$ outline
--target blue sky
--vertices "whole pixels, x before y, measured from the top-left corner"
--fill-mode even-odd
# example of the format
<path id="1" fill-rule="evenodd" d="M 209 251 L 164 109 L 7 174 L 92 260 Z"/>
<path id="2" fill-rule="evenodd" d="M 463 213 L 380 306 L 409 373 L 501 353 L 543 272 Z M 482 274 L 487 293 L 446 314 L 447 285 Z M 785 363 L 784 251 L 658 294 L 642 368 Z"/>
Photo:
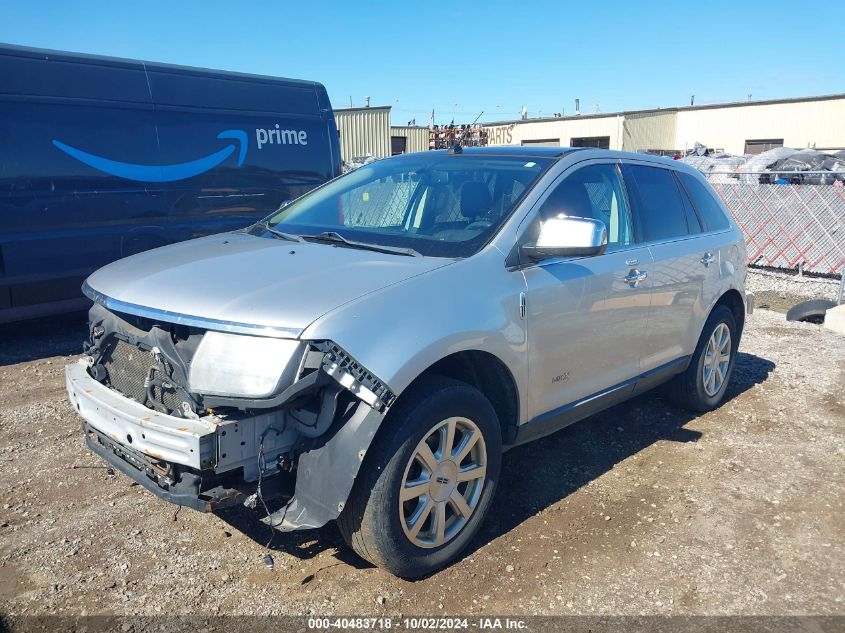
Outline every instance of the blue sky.
<path id="1" fill-rule="evenodd" d="M 574 98 L 580 98 L 582 112 L 609 111 L 685 105 L 693 93 L 698 103 L 774 98 L 845 92 L 845 67 L 838 52 L 845 32 L 845 12 L 790 0 L 681 2 L 609 1 L 577 2 L 526 2 L 491 0 L 484 2 L 353 2 L 147 1 L 138 3 L 0 0 L 0 42 L 316 80 L 325 84 L 335 107 L 361 104 L 368 95 L 373 105 L 392 105 L 394 124 L 414 119 L 426 126 L 433 106 L 437 122 L 470 122 L 483 111 L 480 122 L 517 118 L 521 106 L 528 107 L 529 117 L 574 112 Z"/>

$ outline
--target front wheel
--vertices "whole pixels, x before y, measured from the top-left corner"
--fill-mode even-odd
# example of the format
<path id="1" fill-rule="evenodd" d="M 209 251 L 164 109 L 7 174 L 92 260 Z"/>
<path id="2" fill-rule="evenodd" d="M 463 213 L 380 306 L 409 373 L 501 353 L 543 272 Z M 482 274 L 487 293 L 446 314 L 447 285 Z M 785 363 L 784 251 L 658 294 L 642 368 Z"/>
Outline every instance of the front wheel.
<path id="1" fill-rule="evenodd" d="M 360 556 L 398 576 L 409 578 L 425 576 L 449 564 L 468 544 L 482 523 L 493 497 L 501 463 L 501 431 L 495 411 L 489 401 L 476 389 L 464 383 L 443 377 L 424 377 L 397 404 L 384 421 L 382 430 L 369 450 L 348 502 L 337 522 L 347 542 Z"/>
<path id="2" fill-rule="evenodd" d="M 724 397 L 733 369 L 739 338 L 735 319 L 731 310 L 723 305 L 718 305 L 711 313 L 706 322 L 694 353 L 687 369 L 668 384 L 668 395 L 675 404 L 684 408 L 702 412 L 711 410 L 718 406 Z"/>

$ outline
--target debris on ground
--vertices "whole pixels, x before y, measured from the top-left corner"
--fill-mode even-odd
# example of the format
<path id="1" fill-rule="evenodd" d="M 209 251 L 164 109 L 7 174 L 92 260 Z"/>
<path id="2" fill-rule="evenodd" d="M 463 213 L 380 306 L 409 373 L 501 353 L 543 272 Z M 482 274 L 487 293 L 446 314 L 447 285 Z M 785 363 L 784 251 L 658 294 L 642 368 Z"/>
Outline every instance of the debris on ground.
<path id="1" fill-rule="evenodd" d="M 69 469 L 72 464 L 98 464 L 83 442 L 81 423 L 66 400 L 62 368 L 78 350 L 85 328 L 84 319 L 52 324 L 46 337 L 42 321 L 0 330 L 0 600 L 7 615 L 179 615 L 198 614 L 279 615 L 391 614 L 418 615 L 588 614 L 639 615 L 692 614 L 842 614 L 845 594 L 845 353 L 842 336 L 815 325 L 787 322 L 782 314 L 760 309 L 749 317 L 726 402 L 712 413 L 696 414 L 674 408 L 657 393 L 648 394 L 506 454 L 492 512 L 463 558 L 447 569 L 414 583 L 398 579 L 354 557 L 333 524 L 314 531 L 279 534 L 272 545 L 273 572 L 261 564 L 267 530 L 255 512 L 241 507 L 214 516 L 185 509 L 174 524 L 172 507 L 119 473 L 109 477 L 104 469 Z"/>

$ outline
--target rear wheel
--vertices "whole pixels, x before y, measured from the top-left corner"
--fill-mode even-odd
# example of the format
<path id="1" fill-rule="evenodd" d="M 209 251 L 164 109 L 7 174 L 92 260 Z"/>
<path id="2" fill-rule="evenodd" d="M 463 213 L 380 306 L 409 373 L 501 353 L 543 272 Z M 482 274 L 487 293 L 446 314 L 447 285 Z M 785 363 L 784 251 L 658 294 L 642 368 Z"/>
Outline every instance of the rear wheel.
<path id="1" fill-rule="evenodd" d="M 723 305 L 715 307 L 707 320 L 688 368 L 669 383 L 668 388 L 669 397 L 676 405 L 696 411 L 708 411 L 714 409 L 723 400 L 732 371 L 739 338 L 735 319 L 731 310 Z"/>
<path id="2" fill-rule="evenodd" d="M 435 376 L 422 378 L 390 413 L 368 453 L 347 504 L 338 521 L 341 533 L 349 544 L 359 555 L 399 576 L 409 578 L 424 576 L 445 566 L 457 557 L 478 530 L 493 498 L 501 461 L 501 433 L 497 417 L 490 403 L 477 389 L 455 380 Z"/>

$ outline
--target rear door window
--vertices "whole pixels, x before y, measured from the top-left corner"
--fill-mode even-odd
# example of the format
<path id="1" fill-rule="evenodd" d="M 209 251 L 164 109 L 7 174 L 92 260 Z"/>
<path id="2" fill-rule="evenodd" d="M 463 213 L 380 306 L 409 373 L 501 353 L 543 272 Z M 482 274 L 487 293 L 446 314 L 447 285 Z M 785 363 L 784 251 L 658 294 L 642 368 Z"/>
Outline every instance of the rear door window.
<path id="1" fill-rule="evenodd" d="M 687 194 L 682 184 L 676 178 L 675 181 L 677 187 L 684 206 L 685 216 L 688 229 L 690 234 L 698 234 L 703 232 L 704 230 L 702 223 Z"/>
<path id="2" fill-rule="evenodd" d="M 649 242 L 675 239 L 687 236 L 690 232 L 687 222 L 686 212 L 681 194 L 671 170 L 641 165 L 623 164 L 622 169 L 623 176 L 628 192 L 634 216 L 635 233 L 638 242 Z"/>
<path id="3" fill-rule="evenodd" d="M 678 174 L 704 225 L 704 231 L 717 231 L 729 228 L 729 222 L 714 194 L 709 188 L 693 175 L 680 172 Z"/>

